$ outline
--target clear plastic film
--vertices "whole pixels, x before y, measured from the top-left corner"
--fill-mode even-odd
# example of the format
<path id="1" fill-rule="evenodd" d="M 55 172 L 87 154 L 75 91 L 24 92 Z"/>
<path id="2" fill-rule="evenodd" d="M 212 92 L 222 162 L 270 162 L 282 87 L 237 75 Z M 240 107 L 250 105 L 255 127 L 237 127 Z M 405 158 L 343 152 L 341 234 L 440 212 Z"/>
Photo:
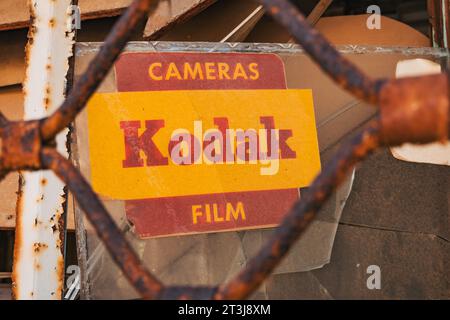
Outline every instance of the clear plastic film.
<path id="1" fill-rule="evenodd" d="M 196 234 L 163 236 L 143 239 L 126 216 L 126 205 L 123 200 L 102 196 L 101 199 L 148 269 L 167 285 L 216 285 L 229 279 L 241 269 L 251 257 L 255 255 L 272 232 L 273 228 L 243 228 L 235 231 L 215 232 L 200 232 Z M 220 54 L 235 53 L 241 55 L 267 54 L 276 56 L 283 68 L 286 89 L 311 89 L 312 93 L 319 149 L 322 166 L 327 163 L 340 143 L 375 115 L 376 108 L 369 106 L 346 93 L 330 80 L 296 44 L 249 44 L 145 42 L 131 42 L 123 54 L 133 53 L 157 53 L 163 63 L 169 61 L 168 53 L 195 54 L 206 56 L 211 53 Z M 82 298 L 91 299 L 131 299 L 139 297 L 111 259 L 78 205 L 74 201 L 73 206 L 75 212 Z M 316 219 L 276 270 L 274 274 L 299 273 L 320 268 L 329 263 L 342 210 L 351 191 L 354 175 L 353 173 L 326 204 Z M 423 58 L 437 62 L 446 61 L 447 52 L 429 48 L 410 48 L 342 46 L 339 51 L 373 78 L 394 77 L 397 63 L 401 60 Z M 91 166 L 88 116 L 85 110 L 76 121 L 72 147 L 73 159 L 85 177 L 91 182 Z M 124 92 L 129 85 L 136 87 L 135 92 L 146 91 L 146 87 L 140 88 L 132 77 L 118 79 L 118 65 L 104 81 L 98 92 L 103 93 Z M 76 76 L 80 75 L 97 52 L 101 44 L 95 43 L 79 43 L 76 52 Z M 252 298 L 271 299 L 270 291 L 264 284 Z M 276 89 L 279 84 L 278 75 L 274 74 L 267 79 Z M 290 204 L 285 203 L 274 197 L 271 202 L 289 208 Z M 151 170 L 147 170 L 147 179 L 153 179 Z M 160 91 L 168 89 L 161 86 Z M 162 186 L 165 181 L 158 181 Z M 110 183 L 118 183 L 111 179 Z"/>

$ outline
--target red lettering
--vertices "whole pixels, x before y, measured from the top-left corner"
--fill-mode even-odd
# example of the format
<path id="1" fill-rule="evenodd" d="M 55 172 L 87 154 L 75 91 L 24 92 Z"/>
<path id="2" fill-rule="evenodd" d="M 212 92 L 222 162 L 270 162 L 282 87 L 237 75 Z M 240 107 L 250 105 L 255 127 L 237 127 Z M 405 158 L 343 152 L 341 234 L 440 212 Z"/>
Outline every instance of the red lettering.
<path id="1" fill-rule="evenodd" d="M 164 120 L 147 120 L 145 122 L 146 130 L 139 136 L 139 130 L 141 127 L 141 121 L 124 121 L 120 122 L 120 128 L 124 131 L 125 153 L 126 158 L 123 161 L 123 168 L 142 167 L 144 166 L 143 160 L 140 155 L 140 151 L 142 150 L 146 156 L 146 166 L 157 166 L 168 165 L 168 159 L 162 155 L 160 151 L 153 141 L 153 137 L 159 130 L 165 126 Z"/>
<path id="2" fill-rule="evenodd" d="M 228 118 L 224 117 L 217 117 L 219 118 L 214 118 L 214 123 L 218 128 L 218 129 L 222 134 L 224 140 L 222 146 L 222 158 L 224 163 L 228 161 L 234 162 L 234 151 L 232 148 L 230 138 L 226 133 L 227 129 L 229 129 L 229 123 Z"/>
<path id="3" fill-rule="evenodd" d="M 296 159 L 296 152 L 290 148 L 286 141 L 293 136 L 292 129 L 279 129 L 279 137 L 280 159 Z M 274 117 L 270 116 L 265 117 L 260 117 L 260 123 L 264 125 L 265 129 L 267 130 L 268 150 L 268 156 L 270 157 L 272 156 L 271 145 L 270 140 L 271 142 L 271 130 L 276 128 L 275 127 Z"/>

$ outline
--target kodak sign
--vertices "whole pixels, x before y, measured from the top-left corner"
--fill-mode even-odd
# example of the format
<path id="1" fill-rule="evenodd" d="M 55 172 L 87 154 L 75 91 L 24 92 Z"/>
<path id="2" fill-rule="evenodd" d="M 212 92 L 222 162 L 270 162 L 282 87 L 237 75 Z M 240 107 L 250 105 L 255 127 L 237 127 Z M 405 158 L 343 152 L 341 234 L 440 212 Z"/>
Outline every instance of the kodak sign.
<path id="1" fill-rule="evenodd" d="M 286 90 L 283 64 L 275 55 L 261 54 L 182 54 L 132 53 L 123 55 L 115 67 L 119 92 L 96 94 L 90 101 L 87 108 L 91 179 L 95 191 L 106 198 L 125 201 L 126 214 L 141 237 L 151 237 L 266 227 L 276 225 L 299 195 L 298 189 L 307 186 L 320 170 L 320 163 L 311 90 Z"/>

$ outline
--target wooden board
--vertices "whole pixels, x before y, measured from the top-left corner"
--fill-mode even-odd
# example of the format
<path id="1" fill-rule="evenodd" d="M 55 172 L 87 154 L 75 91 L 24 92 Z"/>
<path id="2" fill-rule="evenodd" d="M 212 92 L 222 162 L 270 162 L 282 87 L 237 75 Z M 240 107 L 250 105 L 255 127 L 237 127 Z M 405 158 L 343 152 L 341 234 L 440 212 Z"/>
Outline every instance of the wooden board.
<path id="1" fill-rule="evenodd" d="M 19 175 L 16 171 L 15 173 L 10 173 L 4 180 L 0 182 L 0 229 L 9 228 L 14 228 L 15 224 L 17 194 L 18 188 Z M 10 87 L 0 89 L 0 110 L 9 120 L 20 120 L 23 116 L 23 95 L 21 90 L 21 86 L 12 86 Z"/>
<path id="2" fill-rule="evenodd" d="M 0 32 L 0 68 L 3 72 L 0 72 L 0 87 L 14 85 L 22 82 L 25 76 L 25 48 L 27 40 L 27 30 L 13 30 L 15 31 Z"/>
<path id="3" fill-rule="evenodd" d="M 186 22 L 176 26 L 166 32 L 158 39 L 164 41 L 202 41 L 219 42 L 225 39 L 229 42 L 242 42 L 250 32 L 262 16 L 265 10 L 255 11 L 260 5 L 258 1 L 254 0 L 228 0 L 216 2 L 205 10 Z"/>
<path id="4" fill-rule="evenodd" d="M 25 48 L 27 40 L 27 29 L 15 30 L 8 30 L 28 27 L 29 13 L 28 9 L 25 4 L 27 0 L 2 0 L 0 3 L 0 31 L 5 31 L 0 33 L 0 68 L 2 71 L 0 74 L 0 87 L 18 84 L 22 82 L 25 76 Z M 96 1 L 84 0 L 80 0 L 82 19 L 97 19 L 95 20 L 85 21 L 78 33 L 78 41 L 102 41 L 110 31 L 112 26 L 116 18 L 102 19 L 97 18 L 101 18 L 117 16 L 131 3 L 131 0 L 116 0 L 108 1 L 102 0 Z M 216 0 L 198 0 L 180 1 L 173 1 L 171 6 L 163 5 L 169 1 L 162 1 L 160 5 L 153 10 L 146 28 L 145 34 L 148 38 L 155 32 L 161 32 L 170 26 L 180 21 L 184 21 L 204 8 Z M 137 34 L 133 36 L 132 40 L 142 40 L 142 28 Z"/>
<path id="5" fill-rule="evenodd" d="M 150 15 L 145 34 L 149 37 L 158 32 L 174 24 L 187 19 L 196 14 L 217 0 L 171 0 L 169 1 L 160 1 L 156 8 Z M 22 28 L 28 27 L 30 16 L 27 0 L 2 0 L 0 3 L 0 31 Z M 131 4 L 132 0 L 79 0 L 82 20 L 95 19 L 120 15 L 127 7 Z"/>
<path id="6" fill-rule="evenodd" d="M 11 300 L 11 285 L 5 284 L 0 284 L 0 300 Z"/>
<path id="7" fill-rule="evenodd" d="M 27 5 L 27 0 L 2 0 L 0 3 L 0 31 L 28 27 L 30 15 L 28 6 Z M 126 7 L 129 6 L 132 0 L 98 0 L 94 1 L 90 0 L 79 0 L 79 4 L 81 11 L 82 19 L 93 19 L 114 16 L 121 14 Z"/>
<path id="8" fill-rule="evenodd" d="M 153 39 L 157 37 L 168 28 L 174 25 L 185 21 L 198 13 L 216 1 L 217 0 L 185 0 L 181 1 L 177 0 L 172 0 L 168 1 L 160 1 L 157 5 L 156 9 L 151 12 L 146 26 L 144 32 L 144 37 L 148 39 Z"/>

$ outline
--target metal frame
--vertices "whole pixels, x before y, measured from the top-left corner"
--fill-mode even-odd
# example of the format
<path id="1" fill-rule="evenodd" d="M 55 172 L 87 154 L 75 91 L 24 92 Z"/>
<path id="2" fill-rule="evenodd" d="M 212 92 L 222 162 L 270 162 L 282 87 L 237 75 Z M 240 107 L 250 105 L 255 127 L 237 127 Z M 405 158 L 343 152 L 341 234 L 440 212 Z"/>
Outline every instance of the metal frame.
<path id="1" fill-rule="evenodd" d="M 315 30 L 307 23 L 303 15 L 288 0 L 262 0 L 265 9 L 293 35 L 311 57 L 337 84 L 357 97 L 374 105 L 380 105 L 378 116 L 350 141 L 344 144 L 307 191 L 302 194 L 302 199 L 294 204 L 292 208 L 270 239 L 259 252 L 235 278 L 217 287 L 166 287 L 146 269 L 87 182 L 72 164 L 55 150 L 55 136 L 69 125 L 83 108 L 121 52 L 135 27 L 146 18 L 153 0 L 135 0 L 114 27 L 100 51 L 58 110 L 48 117 L 41 120 L 10 122 L 1 115 L 0 120 L 0 135 L 2 139 L 2 152 L 0 160 L 0 171 L 3 175 L 14 170 L 30 170 L 51 169 L 66 183 L 116 263 L 140 295 L 146 299 L 247 299 L 271 273 L 315 217 L 320 208 L 354 166 L 380 147 L 397 145 L 407 142 L 415 143 L 444 142 L 449 138 L 450 124 L 449 109 L 449 75 L 445 73 L 431 76 L 393 80 L 373 80 L 366 76 L 355 66 L 344 58 Z"/>

